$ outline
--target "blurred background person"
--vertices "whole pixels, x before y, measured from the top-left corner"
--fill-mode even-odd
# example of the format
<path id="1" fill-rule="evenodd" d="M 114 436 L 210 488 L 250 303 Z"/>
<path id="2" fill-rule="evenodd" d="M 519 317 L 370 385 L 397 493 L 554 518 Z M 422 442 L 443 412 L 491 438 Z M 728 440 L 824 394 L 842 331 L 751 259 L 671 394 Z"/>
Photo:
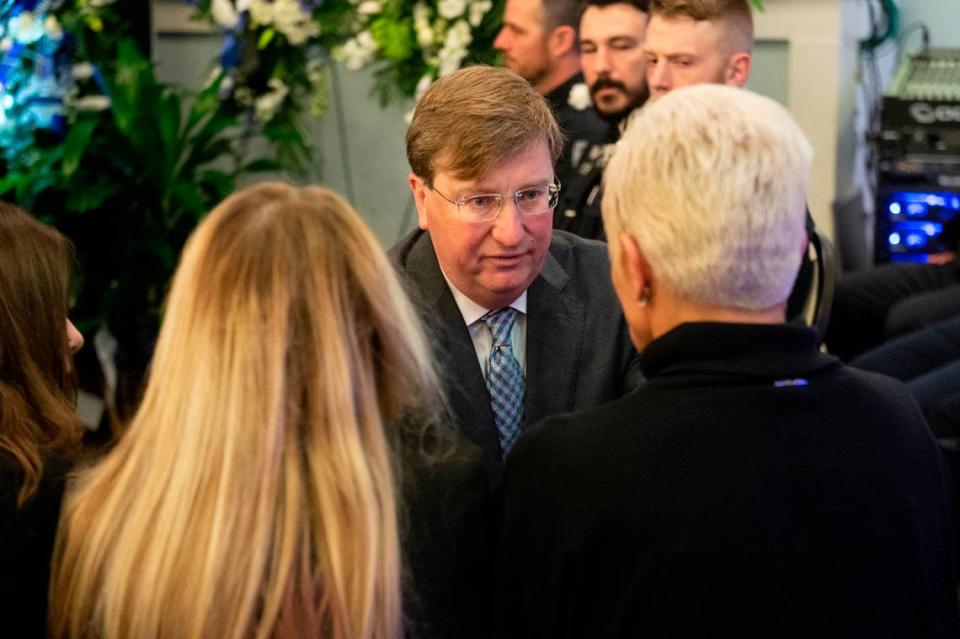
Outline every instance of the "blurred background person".
<path id="1" fill-rule="evenodd" d="M 649 94 L 646 81 L 646 62 L 643 47 L 649 12 L 648 0 L 587 0 L 580 21 L 581 36 L 580 55 L 584 76 L 598 113 L 613 124 L 619 125 L 628 114 L 645 103 Z"/>
<path id="2" fill-rule="evenodd" d="M 673 89 L 696 84 L 709 83 L 744 86 L 748 80 L 752 66 L 752 51 L 754 44 L 752 12 L 748 0 L 650 0 L 650 19 L 644 46 L 647 64 L 647 78 L 651 99 L 658 99 Z"/>
<path id="3" fill-rule="evenodd" d="M 600 208 L 603 170 L 615 147 L 623 122 L 628 115 L 645 103 L 649 95 L 646 82 L 646 67 L 643 45 L 649 10 L 647 0 L 587 0 L 580 21 L 580 58 L 584 76 L 597 111 L 611 126 L 611 134 L 601 153 L 594 154 L 580 165 L 586 186 L 578 196 L 576 206 L 581 218 L 591 220 L 598 229 L 594 236 L 604 239 Z"/>
<path id="4" fill-rule="evenodd" d="M 0 202 L 0 611 L 6 627 L 17 637 L 44 637 L 50 560 L 66 475 L 83 430 L 74 413 L 74 385 L 71 357 L 83 344 L 83 338 L 67 318 L 72 247 L 66 237 L 15 206 Z"/>
<path id="5" fill-rule="evenodd" d="M 435 389 L 426 348 L 403 292 L 376 240 L 345 201 L 325 188 L 266 183 L 235 193 L 213 210 L 189 239 L 172 286 L 143 404 L 120 442 L 101 463 L 80 473 L 67 496 L 55 553 L 50 624 L 54 637 L 246 638 L 251 637 L 398 638 L 404 635 L 404 570 L 401 538 L 425 527 L 429 516 L 416 511 L 419 486 L 411 503 L 403 503 L 401 480 L 414 482 L 422 467 L 414 460 L 440 431 L 425 432 L 417 416 Z M 472 472 L 483 487 L 482 466 L 466 457 L 451 466 L 459 479 L 456 503 L 440 504 L 447 528 L 473 503 L 465 478 Z M 428 530 L 430 543 L 443 543 L 446 534 L 472 545 L 477 521 L 462 530 Z M 453 558 L 442 569 L 462 566 Z"/>
<path id="6" fill-rule="evenodd" d="M 549 103 L 565 137 L 563 151 L 555 163 L 555 171 L 562 187 L 558 204 L 554 212 L 554 227 L 593 239 L 602 239 L 602 226 L 598 213 L 591 218 L 580 215 L 579 207 L 590 184 L 587 178 L 590 168 L 603 154 L 605 147 L 617 137 L 616 129 L 599 118 L 591 102 L 589 92 L 580 69 L 580 58 L 578 52 L 578 23 L 582 7 L 577 0 L 507 0 L 504 10 L 503 25 L 494 42 L 494 47 L 503 53 L 505 66 L 527 80 Z"/>
<path id="7" fill-rule="evenodd" d="M 812 148 L 787 111 L 773 100 L 726 86 L 702 85 L 678 90 L 645 107 L 629 127 L 608 168 L 603 208 L 610 241 L 613 280 L 648 382 L 644 387 L 600 409 L 548 419 L 519 440 L 504 470 L 502 516 L 497 559 L 498 626 L 504 636 L 953 637 L 957 630 L 957 599 L 951 563 L 951 505 L 942 459 L 914 400 L 897 380 L 847 367 L 834 357 L 819 352 L 816 331 L 784 323 L 786 302 L 806 240 L 804 211 Z"/>

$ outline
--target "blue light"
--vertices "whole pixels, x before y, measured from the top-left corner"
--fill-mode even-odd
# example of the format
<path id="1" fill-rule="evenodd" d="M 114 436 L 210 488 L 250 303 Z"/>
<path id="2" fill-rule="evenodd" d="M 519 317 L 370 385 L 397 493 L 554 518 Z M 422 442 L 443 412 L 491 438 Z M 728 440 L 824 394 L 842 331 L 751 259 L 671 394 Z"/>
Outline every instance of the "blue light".
<path id="1" fill-rule="evenodd" d="M 956 197 L 953 197 L 951 201 L 951 207 L 954 209 L 960 209 L 960 198 Z"/>
<path id="2" fill-rule="evenodd" d="M 946 204 L 945 198 L 932 194 L 931 194 L 926 197 L 926 203 L 930 206 L 945 206 Z"/>
<path id="3" fill-rule="evenodd" d="M 921 248 L 927 245 L 927 240 L 926 236 L 920 233 L 909 233 L 906 237 L 906 245 L 910 248 Z"/>
<path id="4" fill-rule="evenodd" d="M 901 241 L 901 237 L 899 233 L 894 232 L 889 235 L 889 246 L 896 246 L 900 245 Z"/>
<path id="5" fill-rule="evenodd" d="M 9 109 L 13 107 L 14 103 L 14 99 L 12 95 L 6 94 L 2 100 L 2 107 L 5 109 Z"/>
<path id="6" fill-rule="evenodd" d="M 889 210 L 891 214 L 897 215 L 901 213 L 901 208 L 900 203 L 894 202 L 889 205 Z"/>
<path id="7" fill-rule="evenodd" d="M 939 234 L 942 230 L 942 226 L 931 223 L 924 225 L 924 230 L 929 237 L 933 237 Z"/>
<path id="8" fill-rule="evenodd" d="M 928 209 L 926 203 L 912 203 L 907 205 L 907 216 L 921 216 L 926 215 Z"/>

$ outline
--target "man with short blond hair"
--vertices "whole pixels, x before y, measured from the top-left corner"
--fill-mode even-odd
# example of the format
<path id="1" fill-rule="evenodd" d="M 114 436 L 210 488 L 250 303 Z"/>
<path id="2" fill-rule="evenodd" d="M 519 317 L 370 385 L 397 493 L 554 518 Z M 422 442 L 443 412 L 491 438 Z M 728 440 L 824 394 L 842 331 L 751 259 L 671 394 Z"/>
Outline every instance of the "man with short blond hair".
<path id="1" fill-rule="evenodd" d="M 672 89 L 695 84 L 711 83 L 741 86 L 746 84 L 752 65 L 751 52 L 754 44 L 752 14 L 748 0 L 650 0 L 650 18 L 644 47 L 647 59 L 647 79 L 652 99 L 657 99 Z"/>
<path id="2" fill-rule="evenodd" d="M 555 163 L 556 174 L 563 188 L 554 217 L 554 227 L 596 239 L 599 224 L 577 217 L 577 205 L 584 197 L 583 192 L 589 185 L 584 176 L 589 172 L 585 168 L 616 135 L 616 130 L 597 116 L 581 73 L 578 49 L 578 24 L 581 8 L 579 0 L 507 0 L 504 8 L 503 25 L 494 43 L 495 48 L 503 53 L 505 66 L 530 82 L 537 91 L 547 99 L 566 138 L 563 151 Z"/>
<path id="3" fill-rule="evenodd" d="M 406 139 L 411 172 L 409 181 L 418 213 L 418 228 L 391 250 L 391 256 L 425 322 L 436 353 L 454 425 L 485 451 L 489 477 L 496 480 L 504 457 L 525 425 L 553 414 L 593 406 L 620 396 L 640 383 L 637 359 L 608 277 L 610 267 L 604 245 L 552 229 L 552 214 L 561 188 L 554 179 L 553 164 L 562 146 L 560 131 L 546 101 L 524 80 L 508 70 L 479 66 L 460 70 L 436 82 L 418 103 Z"/>

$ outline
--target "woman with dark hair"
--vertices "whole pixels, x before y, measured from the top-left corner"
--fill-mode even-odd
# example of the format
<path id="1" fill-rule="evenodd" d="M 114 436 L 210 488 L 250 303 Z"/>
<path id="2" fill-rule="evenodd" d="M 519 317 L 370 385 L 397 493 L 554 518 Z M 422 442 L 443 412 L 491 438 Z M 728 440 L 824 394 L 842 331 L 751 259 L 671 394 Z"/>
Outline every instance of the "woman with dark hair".
<path id="1" fill-rule="evenodd" d="M 83 345 L 83 339 L 67 318 L 68 291 L 72 246 L 65 237 L 15 206 L 0 202 L 0 617 L 16 624 L 22 637 L 44 636 L 50 559 L 69 455 L 79 441 L 82 430 L 74 412 L 71 355 Z"/>

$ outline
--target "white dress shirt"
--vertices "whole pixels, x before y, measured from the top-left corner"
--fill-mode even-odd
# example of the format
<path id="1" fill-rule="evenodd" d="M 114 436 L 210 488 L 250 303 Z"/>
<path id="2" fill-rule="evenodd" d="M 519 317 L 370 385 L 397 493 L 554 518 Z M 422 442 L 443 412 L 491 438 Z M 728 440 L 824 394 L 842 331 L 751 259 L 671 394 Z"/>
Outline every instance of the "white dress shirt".
<path id="1" fill-rule="evenodd" d="M 492 332 L 480 318 L 492 309 L 486 308 L 476 303 L 456 288 L 444 272 L 444 277 L 467 326 L 485 379 L 493 342 Z M 510 335 L 513 354 L 525 374 L 526 370 L 525 360 L 527 291 L 525 291 L 516 299 L 509 306 L 518 311 Z"/>

